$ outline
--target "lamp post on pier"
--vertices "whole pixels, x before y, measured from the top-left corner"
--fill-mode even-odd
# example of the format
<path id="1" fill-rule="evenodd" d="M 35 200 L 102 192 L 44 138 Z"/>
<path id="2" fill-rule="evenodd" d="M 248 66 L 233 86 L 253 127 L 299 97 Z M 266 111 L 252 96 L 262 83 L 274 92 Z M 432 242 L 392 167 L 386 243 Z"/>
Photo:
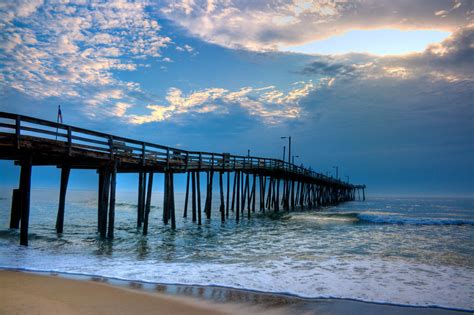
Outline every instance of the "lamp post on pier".
<path id="1" fill-rule="evenodd" d="M 291 136 L 284 136 L 286 137 L 281 137 L 281 139 L 288 139 L 288 163 L 291 163 Z M 283 159 L 284 161 L 284 158 Z"/>

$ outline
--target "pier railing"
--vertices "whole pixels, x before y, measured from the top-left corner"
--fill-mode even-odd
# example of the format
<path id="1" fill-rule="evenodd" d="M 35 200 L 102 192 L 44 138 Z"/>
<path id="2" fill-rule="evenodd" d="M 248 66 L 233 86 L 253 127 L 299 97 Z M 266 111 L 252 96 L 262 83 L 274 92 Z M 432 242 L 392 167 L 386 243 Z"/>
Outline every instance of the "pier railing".
<path id="1" fill-rule="evenodd" d="M 75 150 L 85 150 L 105 154 L 112 159 L 118 159 L 123 158 L 134 159 L 139 163 L 148 164 L 159 163 L 166 166 L 175 171 L 200 170 L 226 170 L 267 170 L 272 171 L 277 170 L 297 175 L 301 175 L 344 186 L 354 186 L 346 182 L 282 160 L 262 157 L 233 155 L 228 153 L 216 153 L 185 150 L 127 138 L 45 120 L 22 115 L 0 112 L 0 133 L 14 135 L 17 148 L 21 149 L 22 139 L 32 137 L 49 141 L 55 141 L 62 146 L 67 148 L 69 155 L 73 154 Z"/>

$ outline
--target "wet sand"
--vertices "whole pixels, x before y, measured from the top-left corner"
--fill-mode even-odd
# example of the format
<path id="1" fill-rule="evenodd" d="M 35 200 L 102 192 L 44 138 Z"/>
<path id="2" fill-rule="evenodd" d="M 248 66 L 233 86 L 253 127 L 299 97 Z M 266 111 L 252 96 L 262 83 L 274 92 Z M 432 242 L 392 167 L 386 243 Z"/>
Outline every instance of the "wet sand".
<path id="1" fill-rule="evenodd" d="M 154 284 L 97 277 L 78 276 L 63 274 L 59 275 L 48 273 L 43 274 L 4 270 L 0 270 L 0 314 L 211 314 L 371 314 L 467 314 L 471 312 L 465 312 L 438 308 L 414 307 L 380 304 L 338 299 L 306 299 L 278 294 L 271 294 L 212 286 L 194 286 Z"/>

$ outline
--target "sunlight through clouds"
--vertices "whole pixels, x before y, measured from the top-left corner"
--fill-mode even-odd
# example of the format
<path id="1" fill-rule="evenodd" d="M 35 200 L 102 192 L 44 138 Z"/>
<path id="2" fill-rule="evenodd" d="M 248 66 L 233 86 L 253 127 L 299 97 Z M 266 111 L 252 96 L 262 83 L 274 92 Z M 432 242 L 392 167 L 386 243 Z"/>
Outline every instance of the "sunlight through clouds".
<path id="1" fill-rule="evenodd" d="M 282 124 L 303 119 L 303 104 L 320 86 L 337 91 L 350 81 L 356 81 L 362 85 L 378 80 L 392 80 L 394 84 L 409 80 L 445 81 L 446 85 L 473 79 L 471 66 L 474 32 L 472 18 L 474 10 L 468 1 L 421 1 L 409 5 L 388 1 L 334 1 L 328 0 L 242 1 L 214 0 L 164 1 L 160 2 L 120 0 L 88 3 L 83 1 L 18 1 L 0 2 L 0 84 L 2 96 L 17 95 L 49 104 L 70 102 L 82 115 L 95 120 L 115 118 L 131 125 L 168 121 L 173 123 L 204 114 L 222 118 L 243 115 L 269 125 Z M 398 46 L 391 33 L 381 32 L 381 28 L 391 28 L 397 33 L 410 29 L 418 30 L 425 40 L 428 30 L 441 30 L 446 39 L 434 38 L 420 44 L 416 53 L 378 56 L 357 50 L 356 40 L 350 41 L 342 54 L 335 54 L 325 38 L 346 33 L 355 28 L 364 29 L 361 33 L 367 42 L 375 41 L 390 53 Z M 330 47 L 323 54 L 313 55 L 277 51 L 289 45 L 298 45 L 309 41 L 315 41 Z M 404 34 L 399 40 L 410 46 Z M 388 40 L 395 42 L 392 46 L 383 44 Z"/>
<path id="2" fill-rule="evenodd" d="M 212 10 L 209 10 L 208 2 L 196 0 L 183 2 L 170 0 L 161 11 L 166 17 L 185 29 L 192 35 L 209 42 L 232 48 L 241 48 L 258 51 L 267 51 L 278 50 L 282 47 L 295 46 L 320 40 L 343 34 L 351 30 L 373 30 L 384 29 L 407 30 L 432 30 L 434 25 L 439 24 L 439 30 L 452 32 L 459 27 L 468 24 L 473 18 L 474 12 L 471 0 L 439 1 L 415 1 L 408 4 L 404 1 L 379 0 L 353 1 L 327 0 L 295 0 L 275 1 L 271 0 L 251 1 L 240 0 L 230 1 L 212 1 Z M 387 44 L 391 38 L 384 38 Z"/>

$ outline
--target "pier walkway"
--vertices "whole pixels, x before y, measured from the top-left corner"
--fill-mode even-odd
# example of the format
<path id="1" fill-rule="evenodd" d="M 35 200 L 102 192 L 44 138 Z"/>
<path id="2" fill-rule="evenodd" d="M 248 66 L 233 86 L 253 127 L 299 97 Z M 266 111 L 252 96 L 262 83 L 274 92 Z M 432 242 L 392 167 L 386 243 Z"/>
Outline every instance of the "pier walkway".
<path id="1" fill-rule="evenodd" d="M 56 224 L 56 231 L 62 234 L 67 186 L 71 169 L 95 169 L 98 174 L 98 231 L 102 237 L 113 238 L 114 231 L 116 183 L 116 173 L 139 173 L 138 192 L 137 227 L 147 234 L 154 173 L 164 173 L 163 222 L 176 229 L 174 192 L 174 174 L 183 173 L 187 174 L 185 200 L 183 216 L 187 218 L 189 206 L 193 222 L 202 224 L 202 214 L 210 219 L 213 189 L 214 174 L 218 174 L 221 221 L 225 222 L 232 215 L 237 222 L 245 216 L 249 218 L 256 210 L 257 196 L 259 211 L 291 211 L 333 205 L 358 198 L 365 200 L 365 185 L 354 185 L 281 160 L 261 157 L 232 155 L 228 153 L 220 153 L 189 151 L 126 138 L 26 116 L 0 112 L 0 159 L 15 161 L 21 168 L 19 188 L 13 190 L 10 228 L 20 229 L 20 243 L 27 246 L 30 204 L 31 174 L 32 166 L 55 166 L 61 169 L 60 196 Z M 206 175 L 206 190 L 203 210 L 201 204 L 201 173 Z"/>

